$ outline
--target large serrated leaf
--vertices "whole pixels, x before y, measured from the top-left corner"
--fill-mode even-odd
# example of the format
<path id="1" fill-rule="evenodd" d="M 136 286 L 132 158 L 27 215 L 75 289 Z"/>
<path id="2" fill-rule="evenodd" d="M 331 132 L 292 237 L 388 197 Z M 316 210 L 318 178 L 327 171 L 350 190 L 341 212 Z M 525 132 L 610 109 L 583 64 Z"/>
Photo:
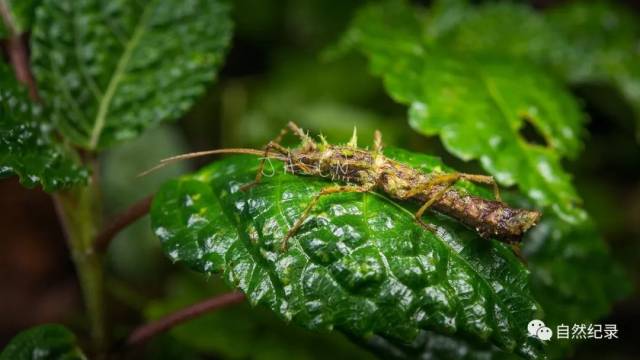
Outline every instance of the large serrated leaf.
<path id="1" fill-rule="evenodd" d="M 88 170 L 77 163 L 73 153 L 55 140 L 51 133 L 51 127 L 41 120 L 42 116 L 41 109 L 31 103 L 25 90 L 18 85 L 12 73 L 5 65 L 0 63 L 0 177 L 18 175 L 22 184 L 31 187 L 41 184 L 45 191 L 51 191 L 61 188 L 65 188 L 86 183 L 88 179 Z"/>
<path id="2" fill-rule="evenodd" d="M 444 31 L 439 32 L 433 40 L 456 50 L 467 53 L 477 52 L 512 57 L 522 57 L 539 63 L 560 56 L 559 52 L 568 45 L 543 15 L 525 4 L 520 4 L 505 2 L 496 2 L 475 6 L 469 4 L 451 10 L 447 13 L 436 13 L 429 19 L 428 28 L 439 25 L 440 18 L 446 16 L 451 17 L 451 12 L 456 12 L 456 23 L 450 26 Z"/>
<path id="3" fill-rule="evenodd" d="M 411 210 L 376 193 L 356 194 L 338 194 L 325 197 L 314 210 L 311 217 L 291 240 L 287 253 L 279 251 L 282 238 L 315 194 L 330 183 L 323 180 L 285 174 L 281 164 L 273 164 L 274 174 L 247 193 L 239 190 L 241 185 L 251 181 L 257 169 L 258 160 L 250 157 L 233 157 L 213 164 L 194 174 L 166 184 L 155 196 L 151 214 L 153 227 L 169 257 L 203 273 L 222 272 L 230 284 L 243 290 L 251 302 L 265 304 L 284 318 L 313 329 L 336 328 L 359 336 L 374 333 L 409 342 L 424 328 L 442 332 L 462 334 L 534 358 L 540 355 L 539 343 L 525 335 L 526 324 L 540 313 L 528 290 L 528 272 L 505 244 L 483 240 L 451 219 L 435 214 L 427 219 L 439 229 L 436 233 L 428 232 L 415 223 Z M 426 171 L 444 168 L 436 158 L 397 151 L 386 151 L 393 158 Z"/>
<path id="4" fill-rule="evenodd" d="M 84 360 L 86 358 L 76 343 L 76 339 L 75 335 L 62 325 L 52 324 L 47 324 L 31 328 L 20 333 L 12 339 L 0 354 L 0 360 L 37 360 L 41 359 L 54 360 Z"/>
<path id="5" fill-rule="evenodd" d="M 223 0 L 147 0 L 143 1 L 47 0 L 38 9 L 32 37 L 33 67 L 42 95 L 52 111 L 52 119 L 66 136 L 78 145 L 90 149 L 104 148 L 117 142 L 135 137 L 147 128 L 164 121 L 175 120 L 185 113 L 214 78 L 230 40 L 232 26 L 227 2 Z"/>
<path id="6" fill-rule="evenodd" d="M 510 3 L 490 3 L 480 6 L 470 6 L 453 9 L 446 13 L 436 13 L 429 26 L 437 26 L 445 19 L 452 17 L 451 12 L 455 12 L 457 22 L 437 35 L 435 41 L 466 53 L 489 53 L 502 56 L 523 58 L 545 66 L 567 82 L 574 85 L 591 84 L 605 84 L 617 89 L 630 104 L 634 112 L 640 137 L 640 53 L 637 44 L 640 39 L 640 18 L 624 7 L 612 2 L 601 1 L 583 2 L 576 1 L 552 7 L 545 13 L 536 12 L 528 6 Z"/>
<path id="7" fill-rule="evenodd" d="M 583 117 L 575 100 L 560 84 L 532 65 L 514 60 L 488 56 L 473 57 L 428 44 L 422 36 L 419 23 L 409 6 L 396 3 L 384 3 L 367 7 L 359 13 L 345 39 L 346 45 L 355 47 L 369 57 L 374 72 L 383 78 L 388 92 L 397 101 L 410 105 L 409 118 L 411 125 L 418 131 L 428 135 L 439 135 L 448 151 L 465 160 L 479 159 L 484 168 L 504 185 L 516 184 L 541 207 L 549 206 L 568 220 L 576 216 L 574 205 L 579 199 L 570 181 L 570 176 L 563 170 L 560 162 L 562 156 L 574 156 L 581 148 L 580 136 L 582 131 Z M 545 140 L 545 146 L 529 142 L 521 132 L 529 122 Z"/>

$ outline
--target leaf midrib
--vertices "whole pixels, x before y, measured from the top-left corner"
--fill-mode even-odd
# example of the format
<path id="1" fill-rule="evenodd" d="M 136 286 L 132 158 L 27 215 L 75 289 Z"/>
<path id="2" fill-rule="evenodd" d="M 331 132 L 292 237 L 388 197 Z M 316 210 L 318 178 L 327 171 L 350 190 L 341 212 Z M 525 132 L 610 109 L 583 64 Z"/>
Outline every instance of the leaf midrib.
<path id="1" fill-rule="evenodd" d="M 125 72 L 133 53 L 145 31 L 149 16 L 150 10 L 156 1 L 152 0 L 145 7 L 136 26 L 133 34 L 127 43 L 114 72 L 111 77 L 106 91 L 100 101 L 92 130 L 89 144 L 89 148 L 93 150 L 97 148 L 102 132 L 105 126 L 109 108 L 117 89 L 125 74 Z"/>
<path id="2" fill-rule="evenodd" d="M 244 235 L 245 233 L 241 227 L 242 221 L 238 221 L 235 216 L 234 216 L 228 212 L 227 207 L 221 198 L 219 193 L 215 191 L 212 191 L 213 196 L 219 204 L 222 213 L 236 232 L 238 239 L 246 249 L 254 262 L 255 266 L 265 269 L 273 288 L 275 297 L 282 299 L 286 298 L 283 292 L 284 285 L 282 283 L 279 278 L 270 267 L 266 264 L 264 259 L 256 255 L 255 251 L 252 247 L 247 245 L 248 241 Z M 227 251 L 224 258 L 225 264 L 225 274 L 229 269 L 228 265 L 230 260 L 225 256 L 229 253 Z"/>

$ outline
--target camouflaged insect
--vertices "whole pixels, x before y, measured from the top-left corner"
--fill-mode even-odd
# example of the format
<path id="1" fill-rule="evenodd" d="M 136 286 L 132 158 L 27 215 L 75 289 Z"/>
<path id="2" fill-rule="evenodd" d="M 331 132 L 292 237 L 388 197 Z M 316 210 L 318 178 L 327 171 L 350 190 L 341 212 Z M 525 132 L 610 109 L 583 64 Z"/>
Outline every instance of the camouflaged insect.
<path id="1" fill-rule="evenodd" d="M 432 227 L 423 221 L 423 215 L 428 208 L 451 217 L 477 232 L 482 238 L 495 239 L 513 245 L 519 244 L 524 233 L 536 224 L 542 215 L 538 211 L 511 207 L 501 201 L 497 185 L 491 176 L 457 173 L 426 173 L 386 157 L 382 154 L 382 143 L 380 131 L 376 131 L 373 150 L 357 148 L 357 136 L 355 130 L 351 141 L 344 145 L 331 145 L 322 137 L 318 144 L 294 123 L 290 122 L 287 128 L 282 130 L 277 138 L 267 144 L 264 151 L 239 148 L 212 150 L 181 155 L 162 160 L 160 165 L 150 171 L 174 161 L 214 154 L 231 153 L 241 153 L 262 156 L 256 179 L 242 188 L 245 190 L 260 183 L 267 158 L 285 162 L 285 170 L 297 175 L 316 176 L 343 183 L 330 185 L 321 190 L 306 207 L 302 214 L 290 229 L 282 241 L 282 249 L 287 250 L 287 240 L 297 232 L 321 197 L 332 193 L 379 191 L 396 200 L 411 200 L 419 202 L 421 206 L 415 214 L 416 221 L 426 229 L 432 230 Z M 452 186 L 461 179 L 493 186 L 496 200 L 491 200 L 463 193 Z M 293 150 L 280 146 L 280 141 L 289 130 L 302 140 L 301 145 Z"/>

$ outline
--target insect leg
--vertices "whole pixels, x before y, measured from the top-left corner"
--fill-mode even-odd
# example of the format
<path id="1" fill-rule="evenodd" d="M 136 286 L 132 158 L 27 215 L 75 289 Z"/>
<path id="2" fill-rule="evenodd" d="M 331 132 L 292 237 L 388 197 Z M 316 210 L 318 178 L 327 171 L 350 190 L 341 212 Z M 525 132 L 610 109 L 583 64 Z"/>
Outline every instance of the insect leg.
<path id="1" fill-rule="evenodd" d="M 287 125 L 291 131 L 302 140 L 302 144 L 304 148 L 308 148 L 315 149 L 317 148 L 317 145 L 310 136 L 307 135 L 298 125 L 291 121 Z"/>
<path id="2" fill-rule="evenodd" d="M 434 186 L 442 184 L 452 184 L 461 178 L 461 173 L 452 173 L 450 174 L 444 174 L 435 176 L 427 182 L 419 185 L 403 196 L 403 198 L 411 198 L 416 195 L 424 193 L 425 191 Z"/>
<path id="3" fill-rule="evenodd" d="M 511 248 L 513 252 L 520 261 L 526 266 L 527 264 L 527 262 L 522 253 L 521 249 L 521 245 L 518 243 L 513 243 L 511 244 L 510 245 L 510 249 Z"/>
<path id="4" fill-rule="evenodd" d="M 268 158 L 269 150 L 274 149 L 284 154 L 288 154 L 289 150 L 280 145 L 280 143 L 288 131 L 288 128 L 283 128 L 275 139 L 271 141 L 265 146 L 265 150 L 264 155 L 260 160 L 258 170 L 255 179 L 251 182 L 244 185 L 240 188 L 241 191 L 245 191 L 249 189 L 258 184 L 261 180 L 263 176 L 264 169 L 265 163 Z"/>
<path id="5" fill-rule="evenodd" d="M 452 183 L 450 183 L 446 186 L 445 186 L 440 190 L 420 207 L 418 211 L 414 215 L 417 222 L 426 229 L 430 231 L 434 231 L 433 226 L 426 223 L 422 220 L 422 217 L 425 212 L 434 202 L 438 200 L 452 187 Z"/>
<path id="6" fill-rule="evenodd" d="M 340 186 L 336 185 L 323 188 L 310 202 L 305 209 L 300 217 L 296 221 L 286 234 L 281 243 L 281 250 L 286 251 L 288 244 L 288 239 L 294 235 L 299 229 L 303 225 L 304 221 L 309 215 L 311 211 L 317 204 L 321 197 L 325 195 L 344 192 L 366 192 L 371 190 L 372 186 L 356 186 L 350 185 Z"/>
<path id="7" fill-rule="evenodd" d="M 427 182 L 415 188 L 405 196 L 409 198 L 421 193 L 434 185 L 454 183 L 460 179 L 464 179 L 476 183 L 492 185 L 495 199 L 501 202 L 501 198 L 498 186 L 496 182 L 492 176 L 479 175 L 463 173 L 450 173 L 435 176 Z"/>
<path id="8" fill-rule="evenodd" d="M 491 185 L 493 189 L 495 199 L 498 201 L 501 201 L 501 198 L 498 185 L 493 176 L 480 175 L 474 174 L 459 173 L 460 178 L 473 182 L 483 184 Z"/>

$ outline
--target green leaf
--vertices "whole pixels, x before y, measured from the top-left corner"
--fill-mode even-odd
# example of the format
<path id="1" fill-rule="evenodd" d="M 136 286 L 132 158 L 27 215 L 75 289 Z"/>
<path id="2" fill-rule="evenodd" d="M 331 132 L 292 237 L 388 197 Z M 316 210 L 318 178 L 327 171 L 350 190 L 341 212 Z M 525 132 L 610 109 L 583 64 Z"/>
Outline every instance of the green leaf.
<path id="1" fill-rule="evenodd" d="M 425 135 L 439 135 L 447 150 L 463 160 L 479 159 L 483 167 L 503 185 L 517 185 L 541 207 L 551 207 L 559 214 L 569 220 L 576 217 L 575 203 L 580 201 L 570 181 L 570 177 L 561 167 L 562 156 L 575 156 L 582 146 L 580 140 L 584 118 L 574 98 L 556 81 L 532 65 L 496 56 L 470 56 L 428 44 L 422 37 L 421 25 L 409 6 L 396 3 L 386 3 L 367 7 L 359 13 L 344 40 L 346 45 L 355 47 L 369 57 L 373 72 L 384 79 L 386 89 L 396 101 L 410 106 L 409 120 L 412 127 Z M 532 126 L 544 140 L 544 145 L 529 142 L 522 132 L 527 125 Z"/>
<path id="2" fill-rule="evenodd" d="M 251 308 L 248 304 L 244 303 L 200 317 L 172 329 L 170 333 L 177 341 L 201 353 L 214 355 L 226 359 L 276 360 L 288 358 L 302 360 L 325 359 L 329 357 L 334 359 L 373 360 L 373 356 L 349 342 L 340 333 L 320 333 L 312 332 L 290 324 L 286 324 L 276 317 L 268 310 L 261 308 Z M 213 278 L 206 281 L 201 277 L 178 275 L 167 280 L 167 292 L 162 299 L 152 302 L 145 312 L 149 319 L 155 319 L 218 293 L 229 292 L 228 287 L 223 285 L 220 279 Z M 226 324 L 222 328 L 219 324 Z"/>
<path id="3" fill-rule="evenodd" d="M 12 339 L 0 354 L 0 360 L 82 360 L 86 359 L 80 348 L 76 345 L 76 339 L 75 335 L 62 325 L 54 324 L 47 324 L 31 328 L 20 333 Z"/>
<path id="4" fill-rule="evenodd" d="M 3 6 L 7 10 L 7 14 L 10 20 L 11 24 L 9 25 L 6 24 L 7 19 L 0 19 L 0 39 L 8 37 L 13 33 L 20 34 L 29 30 L 32 24 L 35 12 L 35 8 L 39 4 L 41 0 L 0 0 L 0 6 Z"/>
<path id="5" fill-rule="evenodd" d="M 510 3 L 491 3 L 480 6 L 459 7 L 446 13 L 435 13 L 428 26 L 439 28 L 441 22 L 452 17 L 451 13 L 455 13 L 456 22 L 445 31 L 438 32 L 435 41 L 465 53 L 487 53 L 504 56 L 523 58 L 545 66 L 571 85 L 594 84 L 606 84 L 618 90 L 632 107 L 640 132 L 640 52 L 637 45 L 640 34 L 640 18 L 624 6 L 604 1 L 582 2 L 577 1 L 550 8 L 547 13 L 539 13 L 527 6 Z"/>
<path id="6" fill-rule="evenodd" d="M 537 62 L 544 63 L 558 56 L 558 52 L 568 45 L 544 16 L 527 5 L 504 2 L 498 3 L 489 3 L 479 6 L 467 6 L 456 9 L 457 15 L 457 22 L 446 30 L 438 33 L 434 40 L 460 52 L 471 53 L 485 53 L 504 56 L 525 58 Z M 428 23 L 429 28 L 436 25 L 443 14 L 434 14 Z"/>
<path id="7" fill-rule="evenodd" d="M 87 169 L 78 164 L 72 151 L 54 140 L 51 125 L 41 121 L 43 117 L 41 109 L 31 103 L 25 89 L 19 86 L 12 73 L 4 64 L 0 63 L 0 177 L 18 175 L 22 184 L 31 187 L 41 184 L 45 191 L 52 191 L 62 188 L 85 184 L 89 178 Z"/>
<path id="8" fill-rule="evenodd" d="M 185 113 L 215 77 L 231 38 L 232 25 L 229 16 L 230 7 L 225 0 L 159 0 L 106 2 L 98 0 L 45 0 L 37 13 L 32 39 L 32 63 L 41 93 L 52 111 L 52 119 L 62 132 L 77 145 L 90 149 L 104 148 L 118 142 L 136 137 L 144 130 L 161 122 L 175 120 Z"/>
<path id="9" fill-rule="evenodd" d="M 504 352 L 494 346 L 487 344 L 480 344 L 464 339 L 444 334 L 436 333 L 432 331 L 422 331 L 413 343 L 409 344 L 404 344 L 378 336 L 371 337 L 363 345 L 372 350 L 383 359 L 406 360 L 438 359 L 443 360 L 478 360 L 519 359 L 519 357 L 513 354 Z"/>
<path id="10" fill-rule="evenodd" d="M 359 47 L 369 58 L 374 72 L 381 74 L 391 95 L 402 102 L 413 105 L 410 115 L 414 125 L 441 135 L 446 146 L 448 137 L 453 137 L 455 147 L 448 144 L 448 150 L 464 159 L 489 157 L 503 162 L 509 173 L 520 175 L 513 178 L 532 200 L 545 208 L 542 225 L 535 228 L 524 241 L 524 253 L 529 258 L 534 294 L 546 311 L 546 320 L 553 325 L 594 321 L 607 313 L 612 303 L 628 293 L 629 283 L 607 250 L 604 242 L 583 210 L 570 205 L 578 199 L 568 177 L 559 164 L 560 157 L 576 156 L 581 147 L 578 135 L 563 139 L 561 128 L 546 130 L 540 126 L 568 126 L 575 135 L 582 133 L 582 119 L 569 95 L 545 74 L 525 62 L 530 61 L 555 69 L 554 64 L 562 62 L 565 40 L 554 31 L 550 21 L 526 7 L 510 4 L 490 4 L 479 7 L 460 5 L 445 8 L 443 1 L 425 17 L 406 5 L 390 4 L 366 7 L 359 15 L 343 40 L 342 47 Z M 491 136 L 511 130 L 512 144 L 522 141 L 517 127 L 510 127 L 504 120 L 508 118 L 515 119 L 524 112 L 512 112 L 528 102 L 535 105 L 540 119 L 529 117 L 547 144 L 546 148 L 526 144 L 527 153 L 555 158 L 549 171 L 533 162 L 513 161 L 514 151 L 506 150 L 499 154 L 486 145 L 491 143 Z M 546 173 L 561 179 L 560 184 L 552 182 L 545 193 L 558 195 L 542 202 L 534 186 L 541 185 Z M 570 344 L 552 341 L 549 355 L 560 358 Z M 482 354 L 481 349 L 470 350 L 473 357 Z M 499 174 L 483 163 L 486 168 L 500 179 Z M 456 131 L 460 133 L 460 143 L 455 143 Z M 494 112 L 497 104 L 504 116 Z M 489 131 L 476 127 L 480 124 L 489 127 Z M 461 150 L 478 150 L 470 154 Z M 567 110 L 547 111 L 554 108 Z"/>
<path id="11" fill-rule="evenodd" d="M 540 224 L 528 232 L 524 240 L 523 254 L 527 257 L 532 279 L 532 290 L 545 312 L 545 323 L 554 330 L 560 324 L 567 325 L 596 322 L 611 311 L 612 304 L 630 293 L 631 289 L 629 281 L 618 264 L 613 261 L 609 251 L 590 218 L 582 211 L 578 224 L 568 224 L 552 214 L 545 215 Z M 513 357 L 494 346 L 479 344 L 457 337 L 425 331 L 411 345 L 403 344 L 378 336 L 373 337 L 363 344 L 390 359 L 422 359 L 427 354 L 432 357 L 440 359 L 500 359 Z M 554 339 L 546 349 L 550 358 L 559 359 L 564 358 L 568 350 L 577 344 L 575 340 L 566 340 Z"/>
<path id="12" fill-rule="evenodd" d="M 281 163 L 273 163 L 274 174 L 246 194 L 238 188 L 254 178 L 258 163 L 256 158 L 238 156 L 217 162 L 192 175 L 168 183 L 157 193 L 151 211 L 152 225 L 169 257 L 203 273 L 222 273 L 229 284 L 242 290 L 252 304 L 264 304 L 285 319 L 311 329 L 338 329 L 359 337 L 373 333 L 409 342 L 423 329 L 460 334 L 533 358 L 540 356 L 539 342 L 526 336 L 526 324 L 540 313 L 528 290 L 528 272 L 505 244 L 492 241 L 488 242 L 449 218 L 434 214 L 427 219 L 439 230 L 432 234 L 416 224 L 412 214 L 415 208 L 396 203 L 377 193 L 355 194 L 336 194 L 324 197 L 299 232 L 290 239 L 288 252 L 279 251 L 283 237 L 314 195 L 330 183 L 322 179 L 300 177 L 285 173 Z M 388 149 L 387 155 L 424 171 L 442 170 L 443 166 L 437 158 Z"/>

